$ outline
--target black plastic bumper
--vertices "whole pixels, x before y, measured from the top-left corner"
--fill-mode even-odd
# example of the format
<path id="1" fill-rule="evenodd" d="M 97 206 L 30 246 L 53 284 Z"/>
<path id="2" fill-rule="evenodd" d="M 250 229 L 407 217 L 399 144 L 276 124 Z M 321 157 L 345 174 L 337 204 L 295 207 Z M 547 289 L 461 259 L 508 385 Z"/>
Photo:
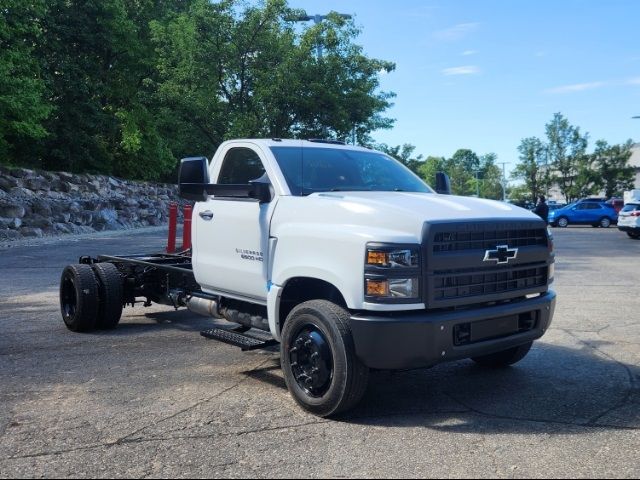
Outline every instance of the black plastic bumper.
<path id="1" fill-rule="evenodd" d="M 351 327 L 358 357 L 370 368 L 381 369 L 401 369 L 427 367 L 444 362 L 485 355 L 520 345 L 540 338 L 546 331 L 551 323 L 555 307 L 556 295 L 552 290 L 541 296 L 508 304 L 462 310 L 438 312 L 421 311 L 404 313 L 387 316 L 372 314 L 356 314 L 351 317 Z M 507 318 L 531 312 L 536 321 L 532 329 L 503 336 L 501 321 L 496 321 L 494 326 L 486 320 Z M 488 339 L 464 345 L 456 345 L 456 325 L 467 324 L 482 326 L 483 337 Z M 491 328 L 495 328 L 495 335 L 492 335 Z"/>

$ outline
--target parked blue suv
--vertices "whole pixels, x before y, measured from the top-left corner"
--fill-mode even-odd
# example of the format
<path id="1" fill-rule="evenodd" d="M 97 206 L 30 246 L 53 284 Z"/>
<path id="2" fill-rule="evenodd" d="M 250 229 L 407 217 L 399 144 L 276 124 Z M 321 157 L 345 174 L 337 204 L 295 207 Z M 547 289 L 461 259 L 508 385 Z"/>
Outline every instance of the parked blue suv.
<path id="1" fill-rule="evenodd" d="M 563 208 L 550 211 L 548 217 L 550 226 L 566 227 L 571 224 L 583 224 L 599 227 L 607 228 L 612 224 L 617 222 L 618 215 L 612 205 L 600 201 L 586 200 L 583 200 L 570 204 Z"/>

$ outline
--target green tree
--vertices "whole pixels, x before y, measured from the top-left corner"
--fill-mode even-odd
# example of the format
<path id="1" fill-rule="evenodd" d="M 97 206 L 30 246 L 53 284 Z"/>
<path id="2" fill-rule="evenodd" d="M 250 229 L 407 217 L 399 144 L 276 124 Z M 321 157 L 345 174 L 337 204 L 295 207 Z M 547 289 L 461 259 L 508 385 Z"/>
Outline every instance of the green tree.
<path id="1" fill-rule="evenodd" d="M 385 144 L 379 144 L 372 146 L 377 150 L 381 151 L 396 159 L 413 171 L 414 173 L 418 173 L 419 169 L 424 162 L 424 158 L 422 154 L 415 156 L 413 155 L 416 148 L 414 145 L 405 143 L 402 146 L 398 145 L 394 147 L 391 147 Z"/>
<path id="2" fill-rule="evenodd" d="M 47 168 L 111 173 L 127 177 L 157 179 L 164 172 L 172 168 L 175 162 L 157 125 L 158 117 L 154 109 L 148 107 L 153 104 L 149 78 L 154 74 L 153 52 L 148 37 L 148 24 L 150 16 L 163 13 L 161 7 L 165 2 L 146 0 L 89 0 L 83 1 L 51 0 L 43 21 L 45 41 L 39 48 L 43 63 L 47 67 L 48 83 L 56 113 L 49 120 L 47 127 L 52 134 L 43 149 L 44 164 Z"/>
<path id="3" fill-rule="evenodd" d="M 624 191 L 632 189 L 635 181 L 635 173 L 634 168 L 629 165 L 629 160 L 632 154 L 631 149 L 634 143 L 630 140 L 623 144 L 615 145 L 610 145 L 604 140 L 597 141 L 595 150 L 591 157 L 595 175 L 598 180 L 597 184 L 600 189 L 604 190 L 605 196 L 609 198 L 616 196 L 622 196 Z"/>
<path id="4" fill-rule="evenodd" d="M 550 171 L 547 162 L 547 149 L 543 142 L 537 137 L 529 137 L 522 140 L 518 147 L 520 161 L 516 166 L 512 174 L 512 178 L 523 181 L 529 194 L 528 200 L 535 202 L 538 197 L 542 194 L 546 194 L 550 186 Z"/>
<path id="5" fill-rule="evenodd" d="M 0 159 L 4 162 L 30 164 L 35 163 L 33 148 L 34 141 L 39 141 L 47 135 L 47 130 L 43 123 L 52 111 L 45 97 L 45 86 L 39 62 L 34 54 L 35 46 L 42 38 L 41 20 L 45 11 L 45 0 L 35 0 L 27 2 L 22 0 L 4 0 L 0 10 Z"/>
<path id="6" fill-rule="evenodd" d="M 158 55 L 158 96 L 160 103 L 176 113 L 176 122 L 182 129 L 192 125 L 191 147 L 210 152 L 224 139 L 242 137 L 349 138 L 355 128 L 359 142 L 368 141 L 371 130 L 391 127 L 392 121 L 380 115 L 389 105 L 390 94 L 377 92 L 379 70 L 391 70 L 394 64 L 366 57 L 354 40 L 359 31 L 354 26 L 337 15 L 330 15 L 328 19 L 299 33 L 294 28 L 291 11 L 283 0 L 270 0 L 260 6 L 249 6 L 238 15 L 238 3 L 229 1 L 214 4 L 206 0 L 194 0 L 187 11 L 174 15 L 166 22 L 157 21 L 152 24 L 153 39 Z M 317 58 L 316 46 L 320 42 L 323 46 L 323 58 Z"/>
<path id="7" fill-rule="evenodd" d="M 507 188 L 503 184 L 502 171 L 496 164 L 497 156 L 493 153 L 483 155 L 479 159 L 479 177 L 480 183 L 479 187 L 480 197 L 496 200 L 502 200 L 506 192 L 503 192 L 503 188 Z"/>
<path id="8" fill-rule="evenodd" d="M 581 191 L 585 189 L 584 182 L 590 179 L 578 175 L 584 172 L 584 163 L 586 151 L 588 144 L 588 134 L 582 135 L 579 128 L 570 124 L 568 120 L 560 113 L 556 113 L 551 121 L 546 125 L 547 147 L 549 158 L 549 163 L 554 172 L 553 178 L 558 184 L 561 192 L 569 203 L 579 197 Z"/>

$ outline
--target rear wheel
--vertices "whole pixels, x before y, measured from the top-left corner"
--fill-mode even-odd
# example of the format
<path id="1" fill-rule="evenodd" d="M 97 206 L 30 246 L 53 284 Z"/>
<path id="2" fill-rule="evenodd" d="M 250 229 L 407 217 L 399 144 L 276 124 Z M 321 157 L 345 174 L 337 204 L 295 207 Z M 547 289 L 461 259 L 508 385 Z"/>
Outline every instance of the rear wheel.
<path id="1" fill-rule="evenodd" d="M 123 305 L 123 285 L 122 278 L 116 266 L 110 263 L 97 263 L 92 266 L 98 282 L 98 290 L 99 302 L 98 317 L 96 327 L 102 329 L 114 329 L 118 324 L 122 315 Z"/>
<path id="2" fill-rule="evenodd" d="M 607 217 L 604 217 L 600 220 L 599 225 L 600 227 L 605 228 L 609 228 L 611 224 L 611 219 Z"/>
<path id="3" fill-rule="evenodd" d="M 640 237 L 640 233 L 633 232 L 627 231 L 629 232 L 626 232 L 629 237 L 633 239 L 639 239 Z"/>
<path id="4" fill-rule="evenodd" d="M 566 228 L 569 224 L 569 221 L 567 217 L 560 217 L 557 221 L 557 225 L 562 228 Z"/>
<path id="5" fill-rule="evenodd" d="M 79 265 L 68 265 L 62 273 L 60 285 L 60 306 L 63 319 L 68 329 L 75 332 L 85 332 L 93 330 L 96 326 L 99 302 L 98 301 L 98 283 L 93 271 L 89 265 Z"/>
<path id="6" fill-rule="evenodd" d="M 293 309 L 286 320 L 282 333 L 281 346 L 281 363 L 287 387 L 297 403 L 310 412 L 321 417 L 326 417 L 340 413 L 352 408 L 360 401 L 366 390 L 369 371 L 367 367 L 357 358 L 349 324 L 349 313 L 340 306 L 325 300 L 311 300 L 303 303 Z"/>
<path id="7" fill-rule="evenodd" d="M 472 358 L 473 361 L 482 366 L 495 368 L 506 367 L 516 363 L 523 359 L 528 353 L 532 346 L 533 342 L 529 342 L 523 345 L 498 352 L 493 354 Z"/>

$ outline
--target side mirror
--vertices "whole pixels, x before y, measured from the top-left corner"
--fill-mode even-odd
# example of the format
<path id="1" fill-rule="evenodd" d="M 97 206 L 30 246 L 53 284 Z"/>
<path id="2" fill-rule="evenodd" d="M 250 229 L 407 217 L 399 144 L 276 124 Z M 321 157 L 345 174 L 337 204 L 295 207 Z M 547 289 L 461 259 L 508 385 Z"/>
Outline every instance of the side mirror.
<path id="1" fill-rule="evenodd" d="M 261 203 L 269 203 L 272 199 L 271 184 L 267 182 L 259 181 L 250 181 L 249 184 L 252 187 L 249 193 L 249 198 L 257 199 Z"/>
<path id="2" fill-rule="evenodd" d="M 449 176 L 443 172 L 436 172 L 436 192 L 439 194 L 451 195 L 451 185 Z"/>
<path id="3" fill-rule="evenodd" d="M 207 201 L 207 196 L 206 187 L 209 183 L 208 162 L 206 157 L 191 157 L 182 159 L 179 171 L 179 196 L 185 199 L 196 201 Z"/>

